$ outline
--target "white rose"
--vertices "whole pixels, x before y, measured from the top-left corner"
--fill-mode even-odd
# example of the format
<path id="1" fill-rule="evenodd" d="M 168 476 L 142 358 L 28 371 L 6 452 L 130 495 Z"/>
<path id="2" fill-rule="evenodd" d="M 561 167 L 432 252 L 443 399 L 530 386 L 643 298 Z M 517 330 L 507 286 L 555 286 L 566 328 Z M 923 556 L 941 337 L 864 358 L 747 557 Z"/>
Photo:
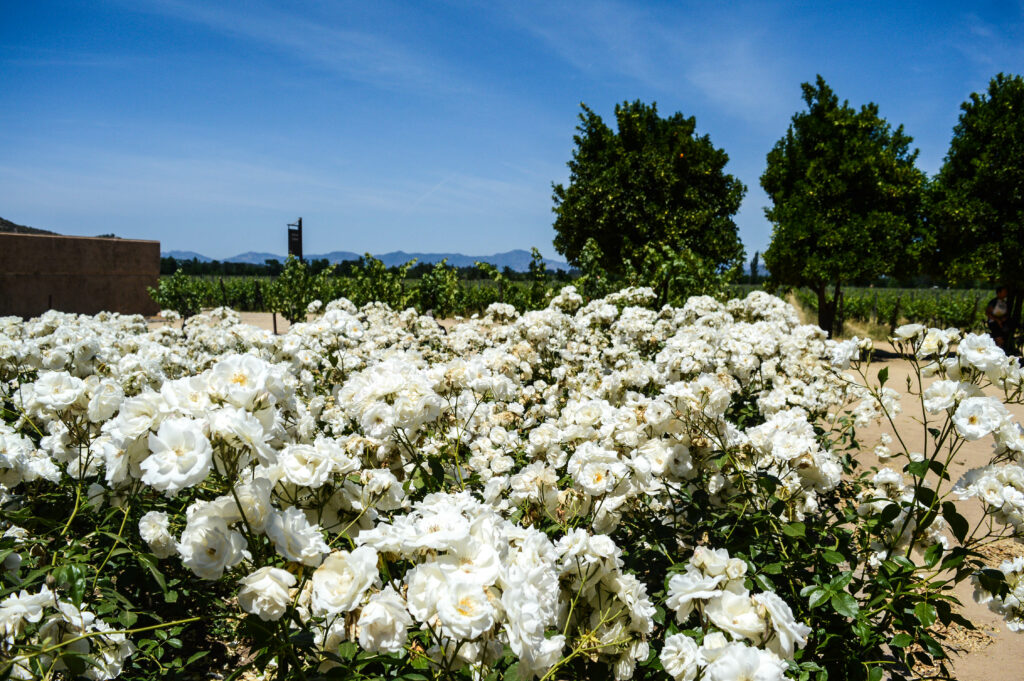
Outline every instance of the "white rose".
<path id="1" fill-rule="evenodd" d="M 898 341 L 909 341 L 925 331 L 926 327 L 921 324 L 914 323 L 912 324 L 905 324 L 895 329 L 894 336 Z"/>
<path id="2" fill-rule="evenodd" d="M 401 483 L 397 479 L 389 470 L 373 468 L 360 471 L 360 478 L 364 486 L 361 502 L 373 508 L 383 511 L 395 510 L 402 507 L 405 500 L 405 493 Z"/>
<path id="3" fill-rule="evenodd" d="M 119 384 L 112 380 L 103 380 L 96 388 L 88 404 L 87 415 L 90 421 L 97 423 L 107 420 L 116 412 L 125 398 L 123 390 Z"/>
<path id="4" fill-rule="evenodd" d="M 401 598 L 389 585 L 385 590 L 371 597 L 369 601 L 362 609 L 357 622 L 359 644 L 364 649 L 370 651 L 382 651 L 394 654 L 401 652 L 407 638 L 407 631 L 413 622 Z"/>
<path id="5" fill-rule="evenodd" d="M 209 375 L 209 384 L 212 392 L 222 398 L 233 406 L 245 409 L 251 409 L 258 398 L 266 394 L 269 366 L 266 362 L 252 355 L 236 355 L 220 361 L 214 366 Z"/>
<path id="6" fill-rule="evenodd" d="M 460 580 L 450 580 L 437 603 L 437 616 L 447 634 L 453 638 L 467 640 L 475 639 L 494 625 L 496 613 L 483 588 L 478 584 Z"/>
<path id="7" fill-rule="evenodd" d="M 666 601 L 666 605 L 676 611 L 677 622 L 683 622 L 688 617 L 694 606 L 693 600 L 705 600 L 713 598 L 720 593 L 718 587 L 724 579 L 724 575 L 711 576 L 705 575 L 692 566 L 688 566 L 687 571 L 681 574 L 674 574 L 669 581 L 668 599 Z"/>
<path id="8" fill-rule="evenodd" d="M 371 547 L 361 546 L 350 553 L 346 551 L 340 551 L 330 554 L 311 576 L 312 592 L 311 601 L 313 612 L 319 615 L 336 615 L 349 612 L 358 606 L 367 590 L 378 581 L 377 552 Z"/>
<path id="9" fill-rule="evenodd" d="M 777 636 L 770 644 L 774 653 L 786 659 L 792 659 L 796 648 L 802 649 L 806 644 L 806 637 L 811 632 L 811 628 L 796 620 L 789 605 L 775 593 L 766 592 L 753 595 L 753 599 L 764 607 L 770 617 Z"/>
<path id="10" fill-rule="evenodd" d="M 290 561 L 298 562 L 311 566 L 319 565 L 324 554 L 330 550 L 324 541 L 319 525 L 310 525 L 303 510 L 293 506 L 282 512 L 272 512 L 267 521 L 265 529 L 266 534 L 274 542 L 277 552 Z"/>
<path id="11" fill-rule="evenodd" d="M 603 448 L 595 443 L 587 441 L 581 444 L 568 462 L 567 471 L 584 491 L 594 496 L 603 495 L 613 490 L 618 483 L 628 472 L 628 467 L 621 461 L 615 451 Z"/>
<path id="12" fill-rule="evenodd" d="M 953 416 L 953 422 L 958 433 L 967 440 L 971 441 L 980 439 L 1001 427 L 1009 418 L 1009 414 L 1004 405 L 995 399 L 986 397 L 969 397 L 961 402 Z"/>
<path id="13" fill-rule="evenodd" d="M 85 393 L 85 383 L 80 379 L 72 376 L 66 372 L 43 372 L 34 384 L 35 400 L 44 407 L 54 411 L 65 410 L 77 402 Z"/>
<path id="14" fill-rule="evenodd" d="M 765 623 L 747 592 L 739 594 L 728 591 L 722 591 L 717 597 L 710 600 L 705 608 L 705 613 L 715 625 L 736 637 L 747 638 L 755 643 L 759 643 L 765 630 Z"/>
<path id="15" fill-rule="evenodd" d="M 202 579 L 212 580 L 219 579 L 225 570 L 236 565 L 249 555 L 245 549 L 246 545 L 245 538 L 239 533 L 230 529 L 224 519 L 216 515 L 204 513 L 200 511 L 190 517 L 178 545 L 178 550 L 184 564 Z"/>
<path id="16" fill-rule="evenodd" d="M 754 681 L 783 681 L 786 663 L 772 653 L 739 644 L 731 644 L 725 653 L 716 658 L 705 670 L 705 678 L 709 681 L 735 681 L 739 679 L 750 679 Z"/>
<path id="17" fill-rule="evenodd" d="M 169 496 L 175 496 L 181 489 L 195 485 L 205 479 L 212 466 L 212 448 L 199 423 L 188 418 L 173 418 L 164 421 L 156 434 L 149 434 L 149 447 L 151 454 L 139 465 L 143 472 L 142 481 Z"/>
<path id="18" fill-rule="evenodd" d="M 332 471 L 333 463 L 320 449 L 310 445 L 288 445 L 279 455 L 279 460 L 286 480 L 300 486 L 319 488 L 327 481 Z"/>
<path id="19" fill-rule="evenodd" d="M 140 535 L 147 543 L 152 553 L 159 558 L 165 558 L 175 553 L 176 548 L 174 540 L 169 531 L 169 522 L 167 514 L 159 511 L 149 511 L 140 519 L 139 526 Z"/>
<path id="20" fill-rule="evenodd" d="M 718 631 L 714 631 L 706 634 L 700 648 L 700 654 L 701 658 L 705 664 L 709 664 L 715 660 L 732 645 L 723 633 Z"/>
<path id="21" fill-rule="evenodd" d="M 728 552 L 724 549 L 709 549 L 703 546 L 697 546 L 689 561 L 693 566 L 699 569 L 706 575 L 717 576 L 723 574 L 728 566 L 729 556 Z"/>
<path id="22" fill-rule="evenodd" d="M 958 348 L 959 361 L 961 366 L 971 366 L 983 372 L 998 366 L 1001 362 L 1005 361 L 1005 352 L 995 344 L 994 340 L 989 335 L 967 334 L 960 342 Z"/>
<path id="23" fill-rule="evenodd" d="M 470 532 L 470 525 L 468 520 L 460 513 L 454 510 L 446 509 L 436 513 L 430 513 L 417 520 L 412 531 L 416 537 L 410 542 L 413 547 L 443 551 L 452 550 L 464 545 L 469 540 Z"/>
<path id="24" fill-rule="evenodd" d="M 238 592 L 237 597 L 240 607 L 246 612 L 257 615 L 264 621 L 275 621 L 281 618 L 291 601 L 289 590 L 297 583 L 296 577 L 283 569 L 272 567 L 263 567 L 240 580 L 241 587 Z"/>
<path id="25" fill-rule="evenodd" d="M 457 575 L 458 579 L 477 583 L 483 586 L 493 585 L 505 568 L 497 552 L 490 544 L 473 541 L 466 541 L 460 546 L 453 549 L 452 553 L 438 557 L 436 562 L 446 575 Z"/>
<path id="26" fill-rule="evenodd" d="M 675 634 L 666 638 L 664 646 L 660 655 L 660 660 L 664 669 L 677 681 L 691 681 L 695 678 L 701 662 L 700 652 L 695 640 L 684 634 Z"/>
<path id="27" fill-rule="evenodd" d="M 936 413 L 953 407 L 958 396 L 958 382 L 947 380 L 937 380 L 924 391 L 924 406 L 929 413 Z"/>
<path id="28" fill-rule="evenodd" d="M 407 592 L 408 609 L 420 622 L 426 622 L 436 615 L 438 599 L 446 587 L 447 577 L 439 565 L 435 562 L 429 562 L 418 565 L 409 572 L 406 579 L 408 587 Z"/>
<path id="29" fill-rule="evenodd" d="M 242 514 L 252 531 L 263 532 L 273 510 L 270 499 L 272 484 L 270 479 L 259 477 L 248 483 L 238 485 L 235 490 L 236 509 L 240 503 L 238 519 L 242 521 Z"/>
<path id="30" fill-rule="evenodd" d="M 396 415 L 393 407 L 385 402 L 381 401 L 375 401 L 367 404 L 360 415 L 360 424 L 364 432 L 368 437 L 376 439 L 385 439 L 390 437 L 396 425 Z"/>

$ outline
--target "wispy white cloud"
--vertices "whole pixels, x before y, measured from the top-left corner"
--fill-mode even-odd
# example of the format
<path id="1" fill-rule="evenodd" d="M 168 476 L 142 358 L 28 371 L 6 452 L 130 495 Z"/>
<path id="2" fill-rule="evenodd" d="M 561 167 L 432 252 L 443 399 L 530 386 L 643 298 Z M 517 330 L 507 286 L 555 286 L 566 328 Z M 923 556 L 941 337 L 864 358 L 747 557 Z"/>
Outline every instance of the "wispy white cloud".
<path id="1" fill-rule="evenodd" d="M 198 250 L 205 244 L 209 255 L 223 257 L 245 250 L 278 250 L 284 215 L 299 212 L 320 225 L 319 242 L 309 248 L 384 251 L 396 243 L 407 250 L 458 250 L 520 247 L 526 242 L 545 246 L 550 239 L 545 221 L 548 185 L 497 170 L 493 177 L 448 169 L 425 169 L 386 179 L 345 168 L 328 171 L 296 167 L 281 159 L 195 155 L 138 154 L 77 147 L 43 155 L 39 162 L 0 163 L 0 205 L 5 207 L 5 216 L 23 216 L 32 223 L 66 233 L 88 234 L 113 231 L 123 236 L 161 239 L 167 248 Z M 532 234 L 517 234 L 514 225 L 534 225 Z M 354 231 L 339 232 L 326 225 L 345 226 Z M 233 238 L 216 230 L 236 234 Z"/>
<path id="2" fill-rule="evenodd" d="M 570 5 L 510 6 L 506 9 L 525 29 L 545 42 L 548 48 L 579 71 L 606 80 L 612 74 L 674 97 L 685 98 L 695 92 L 713 103 L 724 113 L 758 126 L 776 127 L 779 120 L 785 121 L 792 104 L 792 78 L 785 65 L 782 49 L 767 25 L 750 23 L 742 24 L 714 15 L 714 11 L 703 8 L 663 7 L 656 13 L 648 6 L 639 6 L 612 0 L 599 0 Z"/>
<path id="3" fill-rule="evenodd" d="M 56 52 L 52 50 L 26 49 L 17 49 L 7 48 L 0 50 L 0 63 L 15 66 L 77 68 L 124 68 L 137 65 L 146 62 L 147 58 L 137 55 L 133 56 L 80 53 Z"/>
<path id="4" fill-rule="evenodd" d="M 950 43 L 953 48 L 978 67 L 976 73 L 979 84 L 994 75 L 991 71 L 994 65 L 1000 64 L 1015 63 L 1024 68 L 1024 4 L 1015 16 L 1005 16 L 996 21 L 971 13 L 964 16 L 958 31 L 953 32 Z"/>
<path id="5" fill-rule="evenodd" d="M 539 182 L 523 182 L 503 177 L 486 176 L 455 172 L 448 175 L 409 202 L 404 200 L 400 204 L 405 211 L 439 215 L 468 215 L 484 216 L 493 215 L 496 207 L 505 207 L 544 205 L 549 191 L 547 185 Z M 414 195 L 418 186 L 422 186 L 419 180 L 409 182 L 401 191 L 408 196 Z"/>
<path id="6" fill-rule="evenodd" d="M 288 12 L 254 3 L 224 6 L 213 2 L 194 2 L 187 0 L 148 0 L 144 2 L 131 2 L 128 7 L 152 11 L 181 20 L 199 24 L 213 30 L 282 52 L 351 80 L 387 89 L 407 91 L 462 91 L 470 88 L 457 73 L 455 67 L 434 55 L 420 51 L 377 32 L 358 30 L 344 25 L 330 17 L 311 18 L 309 12 L 299 13 L 298 8 L 307 10 L 311 7 L 303 3 L 288 5 L 296 10 Z"/>

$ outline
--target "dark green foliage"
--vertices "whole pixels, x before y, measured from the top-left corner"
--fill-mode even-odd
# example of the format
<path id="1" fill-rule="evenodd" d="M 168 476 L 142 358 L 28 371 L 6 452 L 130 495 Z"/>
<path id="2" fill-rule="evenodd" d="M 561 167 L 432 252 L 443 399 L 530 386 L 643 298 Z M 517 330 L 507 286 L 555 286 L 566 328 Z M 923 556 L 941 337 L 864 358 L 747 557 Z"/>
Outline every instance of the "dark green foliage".
<path id="1" fill-rule="evenodd" d="M 1010 289 L 1010 329 L 1017 329 L 1024 292 L 1024 77 L 999 74 L 991 80 L 986 93 L 974 93 L 961 106 L 962 112 L 955 127 L 948 154 L 930 192 L 930 217 L 935 226 L 937 270 L 954 281 L 981 279 L 994 283 L 1005 283 Z"/>
<path id="2" fill-rule="evenodd" d="M 842 286 L 855 280 L 914 269 L 924 246 L 921 206 L 925 176 L 915 165 L 917 151 L 909 149 L 912 140 L 899 125 L 895 130 L 878 113 L 878 107 L 871 102 L 858 111 L 839 99 L 819 75 L 815 84 L 802 84 L 807 110 L 795 114 L 786 133 L 769 153 L 761 183 L 773 203 L 765 212 L 773 227 L 773 239 L 763 258 L 775 284 L 810 287 L 819 298 L 819 324 L 832 334 Z"/>
<path id="3" fill-rule="evenodd" d="M 738 179 L 724 171 L 729 156 L 722 150 L 714 147 L 707 135 L 697 136 L 695 119 L 678 113 L 661 119 L 655 106 L 638 101 L 615 106 L 618 132 L 613 132 L 594 111 L 583 104 L 571 161 L 569 185 L 553 185 L 555 247 L 573 265 L 582 269 L 587 258 L 583 249 L 591 238 L 600 254 L 600 266 L 612 275 L 624 275 L 627 259 L 639 270 L 645 245 L 665 246 L 675 251 L 690 250 L 714 269 L 728 269 L 740 263 L 744 254 L 733 219 L 746 189 Z"/>

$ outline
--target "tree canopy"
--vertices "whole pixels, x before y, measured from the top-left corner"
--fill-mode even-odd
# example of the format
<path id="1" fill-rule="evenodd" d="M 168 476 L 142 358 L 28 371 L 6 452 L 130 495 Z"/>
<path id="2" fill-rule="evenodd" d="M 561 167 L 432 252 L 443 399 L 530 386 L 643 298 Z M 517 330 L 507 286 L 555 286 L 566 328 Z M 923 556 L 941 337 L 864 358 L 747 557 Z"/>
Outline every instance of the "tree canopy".
<path id="1" fill-rule="evenodd" d="M 697 136 L 695 118 L 676 113 L 667 118 L 659 117 L 656 106 L 636 101 L 615 106 L 618 132 L 613 132 L 593 110 L 582 104 L 567 185 L 553 184 L 555 248 L 578 268 L 588 239 L 593 239 L 600 252 L 600 264 L 613 275 L 623 275 L 626 260 L 638 266 L 649 246 L 666 246 L 675 251 L 689 250 L 712 268 L 723 269 L 741 264 L 744 253 L 733 218 L 747 189 L 738 179 L 724 171 L 729 156 L 722 150 L 715 148 L 707 135 Z"/>
<path id="2" fill-rule="evenodd" d="M 999 73 L 991 80 L 985 93 L 974 93 L 961 106 L 961 113 L 944 163 L 931 188 L 929 212 L 934 228 L 936 251 L 934 261 L 940 272 L 954 282 L 982 279 L 1007 285 L 1010 290 L 1010 334 L 1017 328 L 1024 291 L 1024 77 Z"/>
<path id="3" fill-rule="evenodd" d="M 890 274 L 914 266 L 924 247 L 921 216 L 922 192 L 927 178 L 915 165 L 917 150 L 910 150 L 912 138 L 904 133 L 902 125 L 893 130 L 873 102 L 855 110 L 847 101 L 841 102 L 819 74 L 814 84 L 801 84 L 807 109 L 795 114 L 786 133 L 769 153 L 761 184 L 773 202 L 764 212 L 773 225 L 772 243 L 762 256 L 774 282 L 788 286 L 808 286 L 818 294 L 819 324 L 831 334 L 841 305 L 841 285 L 864 278 Z"/>

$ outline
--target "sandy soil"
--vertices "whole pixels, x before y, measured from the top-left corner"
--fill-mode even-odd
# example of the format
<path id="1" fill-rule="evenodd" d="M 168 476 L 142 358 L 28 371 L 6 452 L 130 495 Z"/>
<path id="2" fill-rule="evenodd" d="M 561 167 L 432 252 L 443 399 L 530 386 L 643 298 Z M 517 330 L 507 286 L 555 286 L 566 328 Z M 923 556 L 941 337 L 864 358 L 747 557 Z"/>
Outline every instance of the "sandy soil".
<path id="1" fill-rule="evenodd" d="M 978 626 L 979 631 L 971 632 L 957 628 L 949 633 L 953 648 L 954 677 L 959 681 L 1018 681 L 1024 677 L 1024 669 L 1015 666 L 1024 658 L 1024 633 L 1016 634 L 1008 630 L 1000 617 L 974 602 L 970 583 L 962 583 L 955 593 L 963 604 L 962 614 Z M 871 451 L 883 431 L 893 435 L 898 431 L 910 452 L 923 451 L 925 433 L 920 423 L 920 406 L 913 397 L 904 395 L 901 405 L 904 411 L 895 418 L 893 424 L 878 425 L 858 431 L 858 438 L 865 447 L 860 460 L 866 469 L 880 464 Z M 890 344 L 876 342 L 876 348 L 884 352 L 872 364 L 868 377 L 876 381 L 877 371 L 886 366 L 889 372 L 888 386 L 906 393 L 907 377 L 913 377 L 912 363 L 896 356 Z M 950 469 L 950 476 L 954 482 L 968 469 L 984 464 L 988 459 L 991 442 L 983 440 L 964 445 Z M 1011 542 L 1001 542 L 990 550 L 992 566 L 1009 557 L 1024 554 L 1024 546 Z M 241 313 L 242 322 L 273 331 L 273 316 L 268 313 Z M 981 515 L 980 504 L 964 502 L 962 511 L 973 525 Z M 1010 405 L 1010 411 L 1024 424 L 1024 406 Z M 277 316 L 277 332 L 284 333 L 290 327 L 286 319 Z M 449 329 L 457 320 L 445 319 L 439 322 Z M 153 325 L 158 326 L 167 322 L 155 321 Z M 899 441 L 894 437 L 893 450 Z"/>

